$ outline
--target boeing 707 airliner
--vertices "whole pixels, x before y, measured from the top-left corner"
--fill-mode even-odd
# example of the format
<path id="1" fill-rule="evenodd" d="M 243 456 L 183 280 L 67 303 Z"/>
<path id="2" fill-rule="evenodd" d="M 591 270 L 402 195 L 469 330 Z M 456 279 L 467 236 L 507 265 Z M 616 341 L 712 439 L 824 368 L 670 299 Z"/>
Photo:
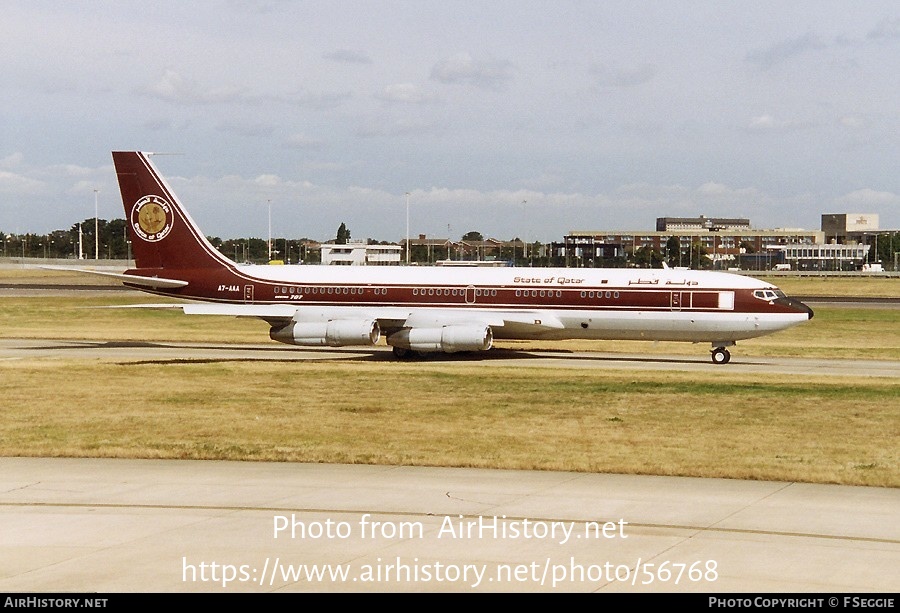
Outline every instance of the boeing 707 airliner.
<path id="1" fill-rule="evenodd" d="M 809 306 L 789 298 L 774 285 L 750 277 L 722 272 L 673 269 L 604 269 L 387 266 L 379 267 L 238 265 L 212 246 L 153 163 L 148 152 L 112 152 L 136 266 L 116 276 L 127 286 L 155 294 L 187 300 L 175 306 L 187 314 L 259 317 L 270 325 L 270 339 L 299 346 L 373 346 L 383 338 L 398 358 L 430 352 L 483 352 L 491 349 L 495 339 L 551 340 L 592 339 L 710 342 L 712 362 L 724 365 L 731 359 L 728 349 L 737 341 L 767 335 L 807 321 L 814 315 Z"/>

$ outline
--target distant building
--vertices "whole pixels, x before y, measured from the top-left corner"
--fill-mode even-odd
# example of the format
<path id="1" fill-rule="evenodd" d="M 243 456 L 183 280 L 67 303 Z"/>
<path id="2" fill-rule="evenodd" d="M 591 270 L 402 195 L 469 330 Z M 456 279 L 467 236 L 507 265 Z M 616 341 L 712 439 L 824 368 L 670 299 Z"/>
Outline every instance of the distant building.
<path id="1" fill-rule="evenodd" d="M 862 243 L 854 242 L 852 243 L 835 243 L 804 245 L 800 244 L 790 244 L 776 247 L 771 251 L 777 256 L 773 259 L 782 265 L 789 266 L 789 270 L 855 270 L 861 268 L 867 260 L 871 246 Z"/>
<path id="2" fill-rule="evenodd" d="M 900 233 L 899 229 L 881 229 L 879 225 L 879 215 L 870 213 L 843 213 L 839 214 L 822 214 L 821 219 L 821 227 L 825 236 L 826 242 L 844 245 L 862 244 L 868 248 L 866 259 L 859 268 L 865 270 L 873 270 L 873 265 L 882 266 L 882 257 L 888 261 L 893 260 L 893 268 L 897 271 L 900 258 L 900 251 L 897 250 L 895 237 Z"/>
<path id="3" fill-rule="evenodd" d="M 436 266 L 457 267 L 493 267 L 510 266 L 512 263 L 501 260 L 439 260 L 434 263 Z"/>
<path id="4" fill-rule="evenodd" d="M 749 219 L 719 218 L 709 218 L 702 215 L 695 218 L 667 217 L 656 218 L 656 230 L 660 232 L 670 232 L 684 230 L 714 230 L 718 231 L 729 230 L 750 230 L 750 223 Z"/>
<path id="5" fill-rule="evenodd" d="M 708 229 L 696 228 L 670 229 L 666 231 L 571 231 L 564 239 L 564 244 L 554 243 L 551 249 L 558 265 L 576 267 L 624 266 L 633 261 L 641 250 L 648 250 L 663 254 L 675 265 L 697 268 L 698 252 L 716 269 L 737 268 L 756 270 L 769 269 L 779 262 L 780 248 L 790 244 L 813 245 L 823 242 L 822 232 L 796 229 L 755 230 L 747 228 L 724 230 L 714 226 Z M 673 245 L 677 251 L 673 254 L 668 253 Z"/>
<path id="6" fill-rule="evenodd" d="M 821 228 L 826 237 L 834 237 L 837 242 L 844 242 L 842 239 L 849 237 L 856 237 L 864 233 L 870 233 L 878 231 L 879 227 L 879 218 L 877 214 L 843 213 L 845 214 L 823 214 L 821 217 Z"/>
<path id="7" fill-rule="evenodd" d="M 424 234 L 419 234 L 418 238 L 410 239 L 408 243 L 412 262 L 432 264 L 443 262 L 443 266 L 449 261 L 464 261 L 487 262 L 500 261 L 499 265 L 508 265 L 504 258 L 525 258 L 526 244 L 520 239 L 505 241 L 494 238 L 489 238 L 481 240 L 464 240 L 454 241 L 447 238 L 429 238 Z M 407 242 L 403 240 L 400 245 L 406 246 Z"/>
<path id="8" fill-rule="evenodd" d="M 325 265 L 349 265 L 353 266 L 368 265 L 400 265 L 401 245 L 368 244 L 361 240 L 354 240 L 344 244 L 325 243 L 321 245 L 321 263 Z"/>
<path id="9" fill-rule="evenodd" d="M 406 253 L 405 249 L 410 249 L 410 262 L 420 262 L 424 261 L 430 263 L 442 259 L 461 258 L 462 250 L 461 243 L 452 240 L 448 238 L 430 238 L 423 234 L 419 234 L 418 239 L 411 239 L 407 242 L 405 239 L 400 242 L 403 248 L 402 254 Z"/>

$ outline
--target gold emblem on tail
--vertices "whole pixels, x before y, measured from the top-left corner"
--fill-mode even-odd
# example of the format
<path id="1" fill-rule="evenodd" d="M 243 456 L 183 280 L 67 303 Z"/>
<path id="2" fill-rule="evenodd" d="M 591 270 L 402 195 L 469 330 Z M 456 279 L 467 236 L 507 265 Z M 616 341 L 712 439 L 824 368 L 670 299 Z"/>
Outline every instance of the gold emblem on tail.
<path id="1" fill-rule="evenodd" d="M 137 236 L 146 241 L 153 242 L 161 240 L 170 232 L 174 219 L 171 207 L 167 201 L 158 196 L 145 196 L 136 202 L 131 213 L 131 227 Z"/>

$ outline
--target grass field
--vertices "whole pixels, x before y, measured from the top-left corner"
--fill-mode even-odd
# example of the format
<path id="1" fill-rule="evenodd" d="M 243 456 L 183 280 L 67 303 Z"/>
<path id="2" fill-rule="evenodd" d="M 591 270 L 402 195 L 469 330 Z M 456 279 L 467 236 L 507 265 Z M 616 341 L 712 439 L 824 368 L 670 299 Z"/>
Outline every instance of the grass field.
<path id="1" fill-rule="evenodd" d="M 218 361 L 191 360 L 190 356 L 168 363 L 38 358 L 0 362 L 0 393 L 4 399 L 0 427 L 0 456 L 28 456 L 190 458 L 484 467 L 737 478 L 900 487 L 900 381 L 892 378 L 864 378 L 767 376 L 764 380 L 730 373 L 726 367 L 709 374 L 610 370 L 483 368 L 476 362 Z M 96 308 L 145 301 L 146 296 L 112 294 L 108 296 L 40 296 L 0 298 L 0 337 L 159 341 L 268 342 L 266 323 L 254 320 L 184 316 L 178 312 Z M 786 332 L 738 344 L 732 353 L 746 355 L 785 355 L 900 360 L 900 309 L 821 307 L 812 321 Z M 564 349 L 706 354 L 707 346 L 669 343 L 562 343 L 552 345 Z"/>

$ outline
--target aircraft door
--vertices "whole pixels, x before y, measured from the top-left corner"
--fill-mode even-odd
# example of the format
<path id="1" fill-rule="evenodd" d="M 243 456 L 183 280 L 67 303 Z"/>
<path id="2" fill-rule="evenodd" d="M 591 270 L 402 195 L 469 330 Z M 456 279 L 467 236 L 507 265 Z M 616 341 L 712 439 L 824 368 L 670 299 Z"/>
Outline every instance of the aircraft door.
<path id="1" fill-rule="evenodd" d="M 678 291 L 671 292 L 671 311 L 680 311 L 682 306 L 682 292 Z"/>
<path id="2" fill-rule="evenodd" d="M 470 286 L 466 287 L 465 292 L 465 301 L 467 304 L 471 304 L 475 303 L 475 290 L 474 286 Z"/>

